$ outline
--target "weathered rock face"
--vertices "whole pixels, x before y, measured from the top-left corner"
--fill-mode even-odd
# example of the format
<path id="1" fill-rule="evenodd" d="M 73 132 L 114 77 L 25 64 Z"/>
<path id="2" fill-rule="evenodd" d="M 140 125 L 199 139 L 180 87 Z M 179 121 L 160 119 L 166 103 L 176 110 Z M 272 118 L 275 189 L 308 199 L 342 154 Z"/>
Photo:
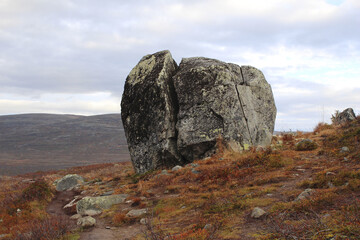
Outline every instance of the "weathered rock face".
<path id="1" fill-rule="evenodd" d="M 173 166 L 195 160 L 212 154 L 215 150 L 216 139 L 221 135 L 229 147 L 239 151 L 253 145 L 265 146 L 270 144 L 275 122 L 276 110 L 271 88 L 259 70 L 249 66 L 241 66 L 206 58 L 184 58 L 178 67 L 168 51 L 165 51 L 145 56 L 130 73 L 126 81 L 121 105 L 122 109 L 122 118 L 133 164 L 137 172 L 143 172 L 161 166 Z"/>
<path id="2" fill-rule="evenodd" d="M 137 172 L 143 172 L 163 165 L 168 166 L 176 165 L 182 163 L 181 158 L 177 152 L 176 141 L 176 131 L 175 127 L 176 119 L 176 104 L 175 92 L 173 88 L 172 77 L 176 72 L 177 66 L 169 51 L 162 51 L 142 58 L 139 63 L 135 66 L 127 77 L 121 104 L 121 114 L 126 136 L 133 165 Z"/>
<path id="3" fill-rule="evenodd" d="M 222 135 L 225 141 L 235 150 L 240 150 L 252 145 L 260 145 L 265 146 L 269 144 L 273 133 L 276 110 L 270 85 L 266 81 L 262 73 L 258 70 L 250 66 L 243 67 L 233 64 L 229 64 L 216 60 L 205 58 L 185 58 L 180 64 L 179 70 L 174 77 L 174 84 L 178 99 L 179 107 L 177 127 L 178 133 L 178 148 L 180 153 L 185 159 L 189 161 L 209 155 L 214 149 L 217 136 Z"/>

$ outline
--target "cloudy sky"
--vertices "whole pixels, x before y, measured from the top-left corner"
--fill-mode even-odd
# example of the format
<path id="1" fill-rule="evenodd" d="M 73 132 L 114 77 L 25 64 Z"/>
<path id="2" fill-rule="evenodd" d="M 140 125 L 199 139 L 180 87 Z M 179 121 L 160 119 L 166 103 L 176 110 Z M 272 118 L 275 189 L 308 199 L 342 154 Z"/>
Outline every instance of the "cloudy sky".
<path id="1" fill-rule="evenodd" d="M 203 56 L 244 65 L 252 65 L 263 71 L 273 90 L 278 111 L 276 130 L 310 130 L 324 118 L 326 122 L 336 109 L 342 110 L 352 106 L 356 113 L 360 112 L 360 0 L 168 0 L 60 0 L 0 0 L 0 115 L 39 112 L 81 114 L 88 115 L 120 112 L 120 101 L 126 76 L 143 55 L 166 49 L 170 50 L 175 60 L 179 63 L 182 57 Z"/>

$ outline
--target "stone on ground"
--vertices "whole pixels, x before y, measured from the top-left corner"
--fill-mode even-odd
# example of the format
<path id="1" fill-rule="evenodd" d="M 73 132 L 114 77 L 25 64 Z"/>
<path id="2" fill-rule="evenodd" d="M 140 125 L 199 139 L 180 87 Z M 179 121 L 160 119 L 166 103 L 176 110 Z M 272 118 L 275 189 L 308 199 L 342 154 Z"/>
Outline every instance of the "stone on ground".
<path id="1" fill-rule="evenodd" d="M 147 213 L 147 209 L 132 209 L 134 210 L 130 210 L 126 215 L 128 217 L 138 217 Z"/>
<path id="2" fill-rule="evenodd" d="M 69 174 L 58 180 L 56 182 L 56 190 L 59 191 L 64 191 L 69 190 L 75 187 L 80 184 L 83 184 L 84 182 L 84 178 L 76 174 Z"/>
<path id="3" fill-rule="evenodd" d="M 252 210 L 251 217 L 256 219 L 260 218 L 266 214 L 266 212 L 262 209 L 258 207 L 256 207 Z"/>
<path id="4" fill-rule="evenodd" d="M 88 217 L 79 218 L 77 222 L 77 225 L 83 228 L 88 228 L 92 227 L 96 224 L 96 220 L 92 217 L 90 216 L 86 216 Z"/>
<path id="5" fill-rule="evenodd" d="M 85 197 L 79 201 L 78 200 L 76 208 L 78 213 L 82 215 L 86 215 L 86 211 L 90 210 L 101 211 L 109 208 L 113 205 L 116 204 L 123 203 L 128 196 L 127 194 L 118 194 L 120 195 L 116 195 L 97 197 Z"/>

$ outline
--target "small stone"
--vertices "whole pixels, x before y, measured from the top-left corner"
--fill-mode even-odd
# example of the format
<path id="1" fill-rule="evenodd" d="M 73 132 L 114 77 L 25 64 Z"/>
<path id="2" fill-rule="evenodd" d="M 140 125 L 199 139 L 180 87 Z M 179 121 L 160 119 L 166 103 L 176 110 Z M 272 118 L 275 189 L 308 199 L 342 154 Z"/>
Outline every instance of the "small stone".
<path id="1" fill-rule="evenodd" d="M 164 193 L 164 194 L 168 194 L 169 192 L 169 190 L 165 190 Z"/>
<path id="2" fill-rule="evenodd" d="M 58 180 L 56 182 L 56 190 L 59 191 L 65 191 L 76 188 L 79 184 L 83 184 L 84 182 L 84 178 L 76 174 L 69 174 Z"/>
<path id="3" fill-rule="evenodd" d="M 212 225 L 210 224 L 206 224 L 203 229 L 206 230 L 210 230 L 212 227 Z"/>
<path id="4" fill-rule="evenodd" d="M 224 159 L 222 158 L 217 159 L 221 161 Z"/>
<path id="5" fill-rule="evenodd" d="M 183 167 L 178 165 L 174 167 L 173 166 L 172 171 L 177 171 L 182 169 Z"/>
<path id="6" fill-rule="evenodd" d="M 82 217 L 80 214 L 75 214 L 71 216 L 70 219 L 75 220 L 76 220 Z"/>
<path id="7" fill-rule="evenodd" d="M 342 147 L 340 151 L 342 153 L 349 152 L 349 148 L 345 146 L 346 147 Z"/>
<path id="8" fill-rule="evenodd" d="M 147 209 L 132 209 L 134 210 L 130 210 L 126 215 L 128 217 L 138 217 L 147 213 Z"/>
<path id="9" fill-rule="evenodd" d="M 162 170 L 162 172 L 158 175 L 171 175 L 170 172 L 169 174 L 167 170 Z"/>
<path id="10" fill-rule="evenodd" d="M 335 175 L 337 175 L 333 172 L 326 172 L 326 176 Z"/>
<path id="11" fill-rule="evenodd" d="M 142 196 L 139 198 L 143 201 L 147 199 L 146 197 Z"/>
<path id="12" fill-rule="evenodd" d="M 184 204 L 181 208 L 181 209 L 185 209 L 186 207 Z"/>
<path id="13" fill-rule="evenodd" d="M 146 218 L 142 218 L 140 221 L 140 222 L 142 225 L 146 225 L 148 222 Z"/>
<path id="14" fill-rule="evenodd" d="M 111 229 L 111 227 L 109 226 L 104 227 L 107 229 Z"/>
<path id="15" fill-rule="evenodd" d="M 267 213 L 262 209 L 258 207 L 255 207 L 252 212 L 251 215 L 251 217 L 256 219 L 260 218 Z"/>
<path id="16" fill-rule="evenodd" d="M 270 193 L 269 193 L 267 194 L 266 195 L 266 196 L 271 197 L 274 195 Z"/>
<path id="17" fill-rule="evenodd" d="M 310 139 L 304 139 L 300 141 L 301 142 L 296 143 L 295 148 L 296 151 L 310 151 L 316 149 L 318 147 L 316 143 Z"/>
<path id="18" fill-rule="evenodd" d="M 199 174 L 201 172 L 196 170 L 197 169 L 192 168 L 191 171 L 193 174 Z"/>
<path id="19" fill-rule="evenodd" d="M 314 191 L 313 189 L 306 189 L 300 194 L 299 195 L 295 200 L 296 201 L 300 201 L 310 197 L 311 195 Z"/>
<path id="20" fill-rule="evenodd" d="M 345 157 L 344 156 L 344 161 L 349 161 L 349 159 Z"/>
<path id="21" fill-rule="evenodd" d="M 195 163 L 191 163 L 191 166 L 195 168 L 200 166 L 198 165 L 200 164 Z"/>
<path id="22" fill-rule="evenodd" d="M 78 218 L 77 225 L 84 228 L 88 228 L 92 227 L 96 224 L 96 220 L 92 217 L 90 216 L 86 216 L 88 217 L 84 217 L 79 219 Z"/>
<path id="23" fill-rule="evenodd" d="M 329 188 L 334 188 L 335 186 L 333 183 L 329 182 L 327 184 Z"/>

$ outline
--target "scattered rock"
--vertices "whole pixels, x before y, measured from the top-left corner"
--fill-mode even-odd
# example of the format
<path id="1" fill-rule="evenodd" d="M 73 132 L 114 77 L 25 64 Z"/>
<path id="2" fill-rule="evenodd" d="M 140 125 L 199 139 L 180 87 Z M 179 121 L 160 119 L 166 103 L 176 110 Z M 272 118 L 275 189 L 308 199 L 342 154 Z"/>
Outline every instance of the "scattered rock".
<path id="1" fill-rule="evenodd" d="M 132 209 L 134 210 L 130 210 L 126 215 L 128 217 L 138 217 L 147 213 L 147 209 Z"/>
<path id="2" fill-rule="evenodd" d="M 333 115 L 331 119 L 332 119 L 333 123 L 337 125 L 346 123 L 347 122 L 354 121 L 352 120 L 356 119 L 356 116 L 352 108 L 348 108 L 343 111 L 344 112 L 339 113 L 338 111 Z"/>
<path id="3" fill-rule="evenodd" d="M 118 194 L 120 195 L 116 195 L 97 197 L 85 197 L 79 201 L 77 203 L 76 210 L 77 208 L 77 213 L 84 215 L 86 210 L 93 210 L 102 211 L 102 210 L 110 208 L 112 205 L 116 204 L 123 203 L 128 196 L 127 194 Z"/>
<path id="4" fill-rule="evenodd" d="M 158 175 L 172 175 L 166 170 L 162 170 L 160 174 Z"/>
<path id="5" fill-rule="evenodd" d="M 12 235 L 8 234 L 0 234 L 0 239 L 6 238 L 7 239 L 11 239 L 9 237 Z"/>
<path id="6" fill-rule="evenodd" d="M 266 214 L 266 212 L 262 209 L 258 207 L 256 207 L 252 210 L 251 217 L 256 219 L 260 218 Z"/>
<path id="7" fill-rule="evenodd" d="M 334 188 L 335 186 L 332 182 L 328 182 L 327 185 L 329 188 Z"/>
<path id="8" fill-rule="evenodd" d="M 342 147 L 340 151 L 342 153 L 349 152 L 350 151 L 348 147 L 344 146 L 346 147 Z"/>
<path id="9" fill-rule="evenodd" d="M 76 220 L 82 217 L 80 214 L 74 214 L 74 215 L 70 217 L 70 219 L 75 220 Z"/>
<path id="10" fill-rule="evenodd" d="M 83 228 L 88 228 L 92 227 L 96 224 L 96 220 L 92 217 L 90 216 L 86 216 L 88 217 L 79 218 L 77 222 L 77 225 Z"/>
<path id="11" fill-rule="evenodd" d="M 295 200 L 296 201 L 300 201 L 310 197 L 313 193 L 315 191 L 312 189 L 306 189 L 300 194 L 299 195 Z"/>
<path id="12" fill-rule="evenodd" d="M 201 172 L 199 171 L 198 171 L 194 168 L 192 168 L 191 171 L 193 174 L 199 174 Z"/>
<path id="13" fill-rule="evenodd" d="M 172 171 L 177 171 L 182 169 L 183 167 L 178 165 L 174 167 L 173 166 Z"/>
<path id="14" fill-rule="evenodd" d="M 206 224 L 203 229 L 207 230 L 211 230 L 212 226 L 212 224 Z"/>
<path id="15" fill-rule="evenodd" d="M 63 191 L 71 189 L 75 187 L 80 184 L 84 183 L 84 178 L 76 174 L 68 174 L 56 182 L 56 190 L 59 191 Z"/>
<path id="16" fill-rule="evenodd" d="M 313 150 L 317 148 L 317 144 L 313 141 L 310 139 L 304 139 L 302 140 L 295 145 L 295 150 L 298 151 L 308 151 Z"/>
<path id="17" fill-rule="evenodd" d="M 191 166 L 195 168 L 199 167 L 199 164 L 195 163 L 191 163 Z"/>
<path id="18" fill-rule="evenodd" d="M 146 225 L 148 222 L 149 221 L 145 218 L 141 218 L 140 221 L 140 222 L 142 225 Z"/>
<path id="19" fill-rule="evenodd" d="M 198 57 L 182 59 L 179 68 L 168 50 L 143 57 L 140 61 L 131 71 L 126 80 L 121 105 L 121 114 L 132 162 L 136 172 L 142 173 L 155 168 L 183 165 L 184 161 L 191 162 L 212 155 L 216 149 L 216 140 L 220 134 L 228 147 L 234 150 L 242 150 L 247 149 L 252 145 L 258 145 L 265 146 L 270 144 L 273 132 L 276 113 L 276 108 L 271 88 L 261 71 L 253 67 L 226 63 L 213 59 Z"/>

